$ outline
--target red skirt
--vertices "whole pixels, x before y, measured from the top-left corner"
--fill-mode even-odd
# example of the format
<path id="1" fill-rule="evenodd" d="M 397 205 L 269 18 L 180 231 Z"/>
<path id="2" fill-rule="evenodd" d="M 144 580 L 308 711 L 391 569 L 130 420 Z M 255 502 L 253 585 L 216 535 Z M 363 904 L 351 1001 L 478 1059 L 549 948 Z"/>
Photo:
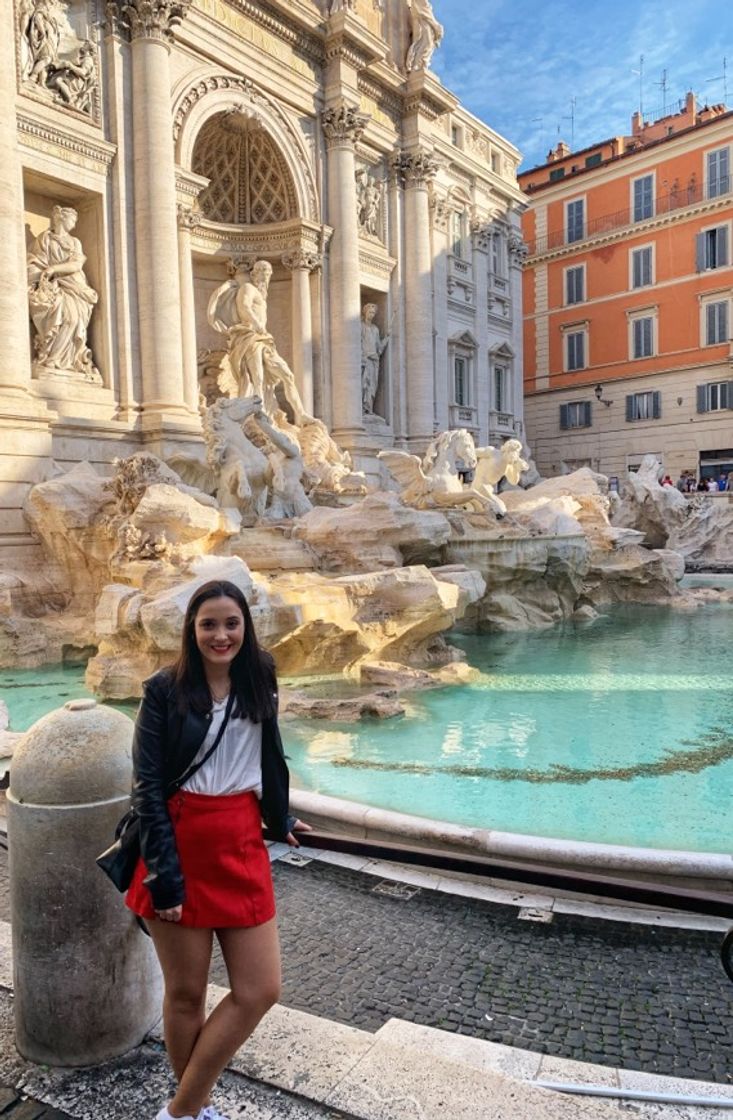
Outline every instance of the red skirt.
<path id="1" fill-rule="evenodd" d="M 229 795 L 213 796 L 179 790 L 168 802 L 185 889 L 181 925 L 202 928 L 253 927 L 271 920 L 276 913 L 269 856 L 262 837 L 262 824 L 259 799 L 252 791 Z M 147 920 L 156 919 L 150 893 L 143 881 L 148 872 L 141 858 L 126 896 L 126 904 L 134 913 Z"/>

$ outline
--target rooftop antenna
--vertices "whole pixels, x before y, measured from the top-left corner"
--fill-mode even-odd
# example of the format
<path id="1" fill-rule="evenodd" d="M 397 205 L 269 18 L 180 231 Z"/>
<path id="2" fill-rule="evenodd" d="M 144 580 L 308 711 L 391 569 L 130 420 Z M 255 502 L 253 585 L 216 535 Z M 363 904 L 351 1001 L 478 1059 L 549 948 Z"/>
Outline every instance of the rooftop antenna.
<path id="1" fill-rule="evenodd" d="M 668 72 L 666 68 L 662 72 L 661 80 L 654 84 L 662 91 L 663 107 L 662 117 L 667 117 L 667 93 L 669 84 L 668 81 Z"/>
<path id="2" fill-rule="evenodd" d="M 724 103 L 727 107 L 728 101 L 727 63 L 727 58 L 723 57 L 723 71 L 722 75 L 706 79 L 706 83 L 723 81 L 724 97 Z"/>
<path id="3" fill-rule="evenodd" d="M 571 151 L 574 151 L 575 147 L 575 121 L 576 113 L 577 99 L 575 96 L 570 99 L 570 114 L 561 118 L 564 120 L 569 120 L 571 125 Z"/>
<path id="4" fill-rule="evenodd" d="M 639 57 L 639 70 L 632 69 L 632 73 L 639 76 L 639 113 L 643 124 L 644 120 L 643 103 L 643 87 L 644 65 L 644 57 L 642 53 Z"/>

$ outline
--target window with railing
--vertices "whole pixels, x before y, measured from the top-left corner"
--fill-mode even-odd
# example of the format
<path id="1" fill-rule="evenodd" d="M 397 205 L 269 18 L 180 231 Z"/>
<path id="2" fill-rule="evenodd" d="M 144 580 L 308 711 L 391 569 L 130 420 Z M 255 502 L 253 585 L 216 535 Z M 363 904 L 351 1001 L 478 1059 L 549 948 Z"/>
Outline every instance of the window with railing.
<path id="1" fill-rule="evenodd" d="M 651 218 L 654 213 L 654 177 L 652 173 L 634 180 L 633 185 L 633 221 L 638 222 Z"/>
<path id="2" fill-rule="evenodd" d="M 567 243 L 571 243 L 579 241 L 583 239 L 585 235 L 585 199 L 577 199 L 566 204 L 567 236 Z"/>
<path id="3" fill-rule="evenodd" d="M 455 355 L 453 364 L 454 376 L 454 403 L 465 407 L 470 405 L 470 381 L 469 377 L 470 367 L 470 359 L 466 356 Z"/>
<path id="4" fill-rule="evenodd" d="M 697 271 L 711 270 L 727 266 L 729 262 L 729 230 L 727 225 L 721 225 L 703 231 L 696 236 L 696 261 Z"/>
<path id="5" fill-rule="evenodd" d="M 710 199 L 726 194 L 730 189 L 730 147 L 720 149 L 707 153 L 707 192 Z"/>
<path id="6" fill-rule="evenodd" d="M 494 370 L 494 407 L 496 412 L 503 413 L 511 413 L 513 409 L 511 387 L 511 373 L 508 367 L 504 365 L 495 365 Z"/>

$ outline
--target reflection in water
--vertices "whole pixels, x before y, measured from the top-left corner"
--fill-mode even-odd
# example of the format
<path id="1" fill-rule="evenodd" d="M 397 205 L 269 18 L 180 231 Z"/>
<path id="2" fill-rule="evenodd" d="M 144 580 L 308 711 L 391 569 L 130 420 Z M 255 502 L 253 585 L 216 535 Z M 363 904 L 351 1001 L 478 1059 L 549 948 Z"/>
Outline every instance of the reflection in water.
<path id="1" fill-rule="evenodd" d="M 357 743 L 357 735 L 335 730 L 319 730 L 306 739 L 306 749 L 309 760 L 327 762 L 339 759 L 343 765 L 353 756 Z"/>

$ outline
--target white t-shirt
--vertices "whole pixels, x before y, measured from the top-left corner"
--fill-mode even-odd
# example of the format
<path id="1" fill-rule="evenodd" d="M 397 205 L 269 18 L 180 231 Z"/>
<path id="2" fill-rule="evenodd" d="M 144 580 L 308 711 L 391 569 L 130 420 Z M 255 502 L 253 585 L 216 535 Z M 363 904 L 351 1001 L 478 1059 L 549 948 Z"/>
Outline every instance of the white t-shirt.
<path id="1" fill-rule="evenodd" d="M 261 765 L 262 733 L 262 723 L 254 723 L 245 717 L 240 719 L 231 716 L 219 744 L 212 755 L 182 788 L 193 793 L 211 795 L 226 795 L 252 790 L 261 798 L 262 790 L 262 769 Z M 192 765 L 202 759 L 214 742 L 225 714 L 227 700 L 213 703 L 211 723 L 206 737 L 193 760 Z"/>

